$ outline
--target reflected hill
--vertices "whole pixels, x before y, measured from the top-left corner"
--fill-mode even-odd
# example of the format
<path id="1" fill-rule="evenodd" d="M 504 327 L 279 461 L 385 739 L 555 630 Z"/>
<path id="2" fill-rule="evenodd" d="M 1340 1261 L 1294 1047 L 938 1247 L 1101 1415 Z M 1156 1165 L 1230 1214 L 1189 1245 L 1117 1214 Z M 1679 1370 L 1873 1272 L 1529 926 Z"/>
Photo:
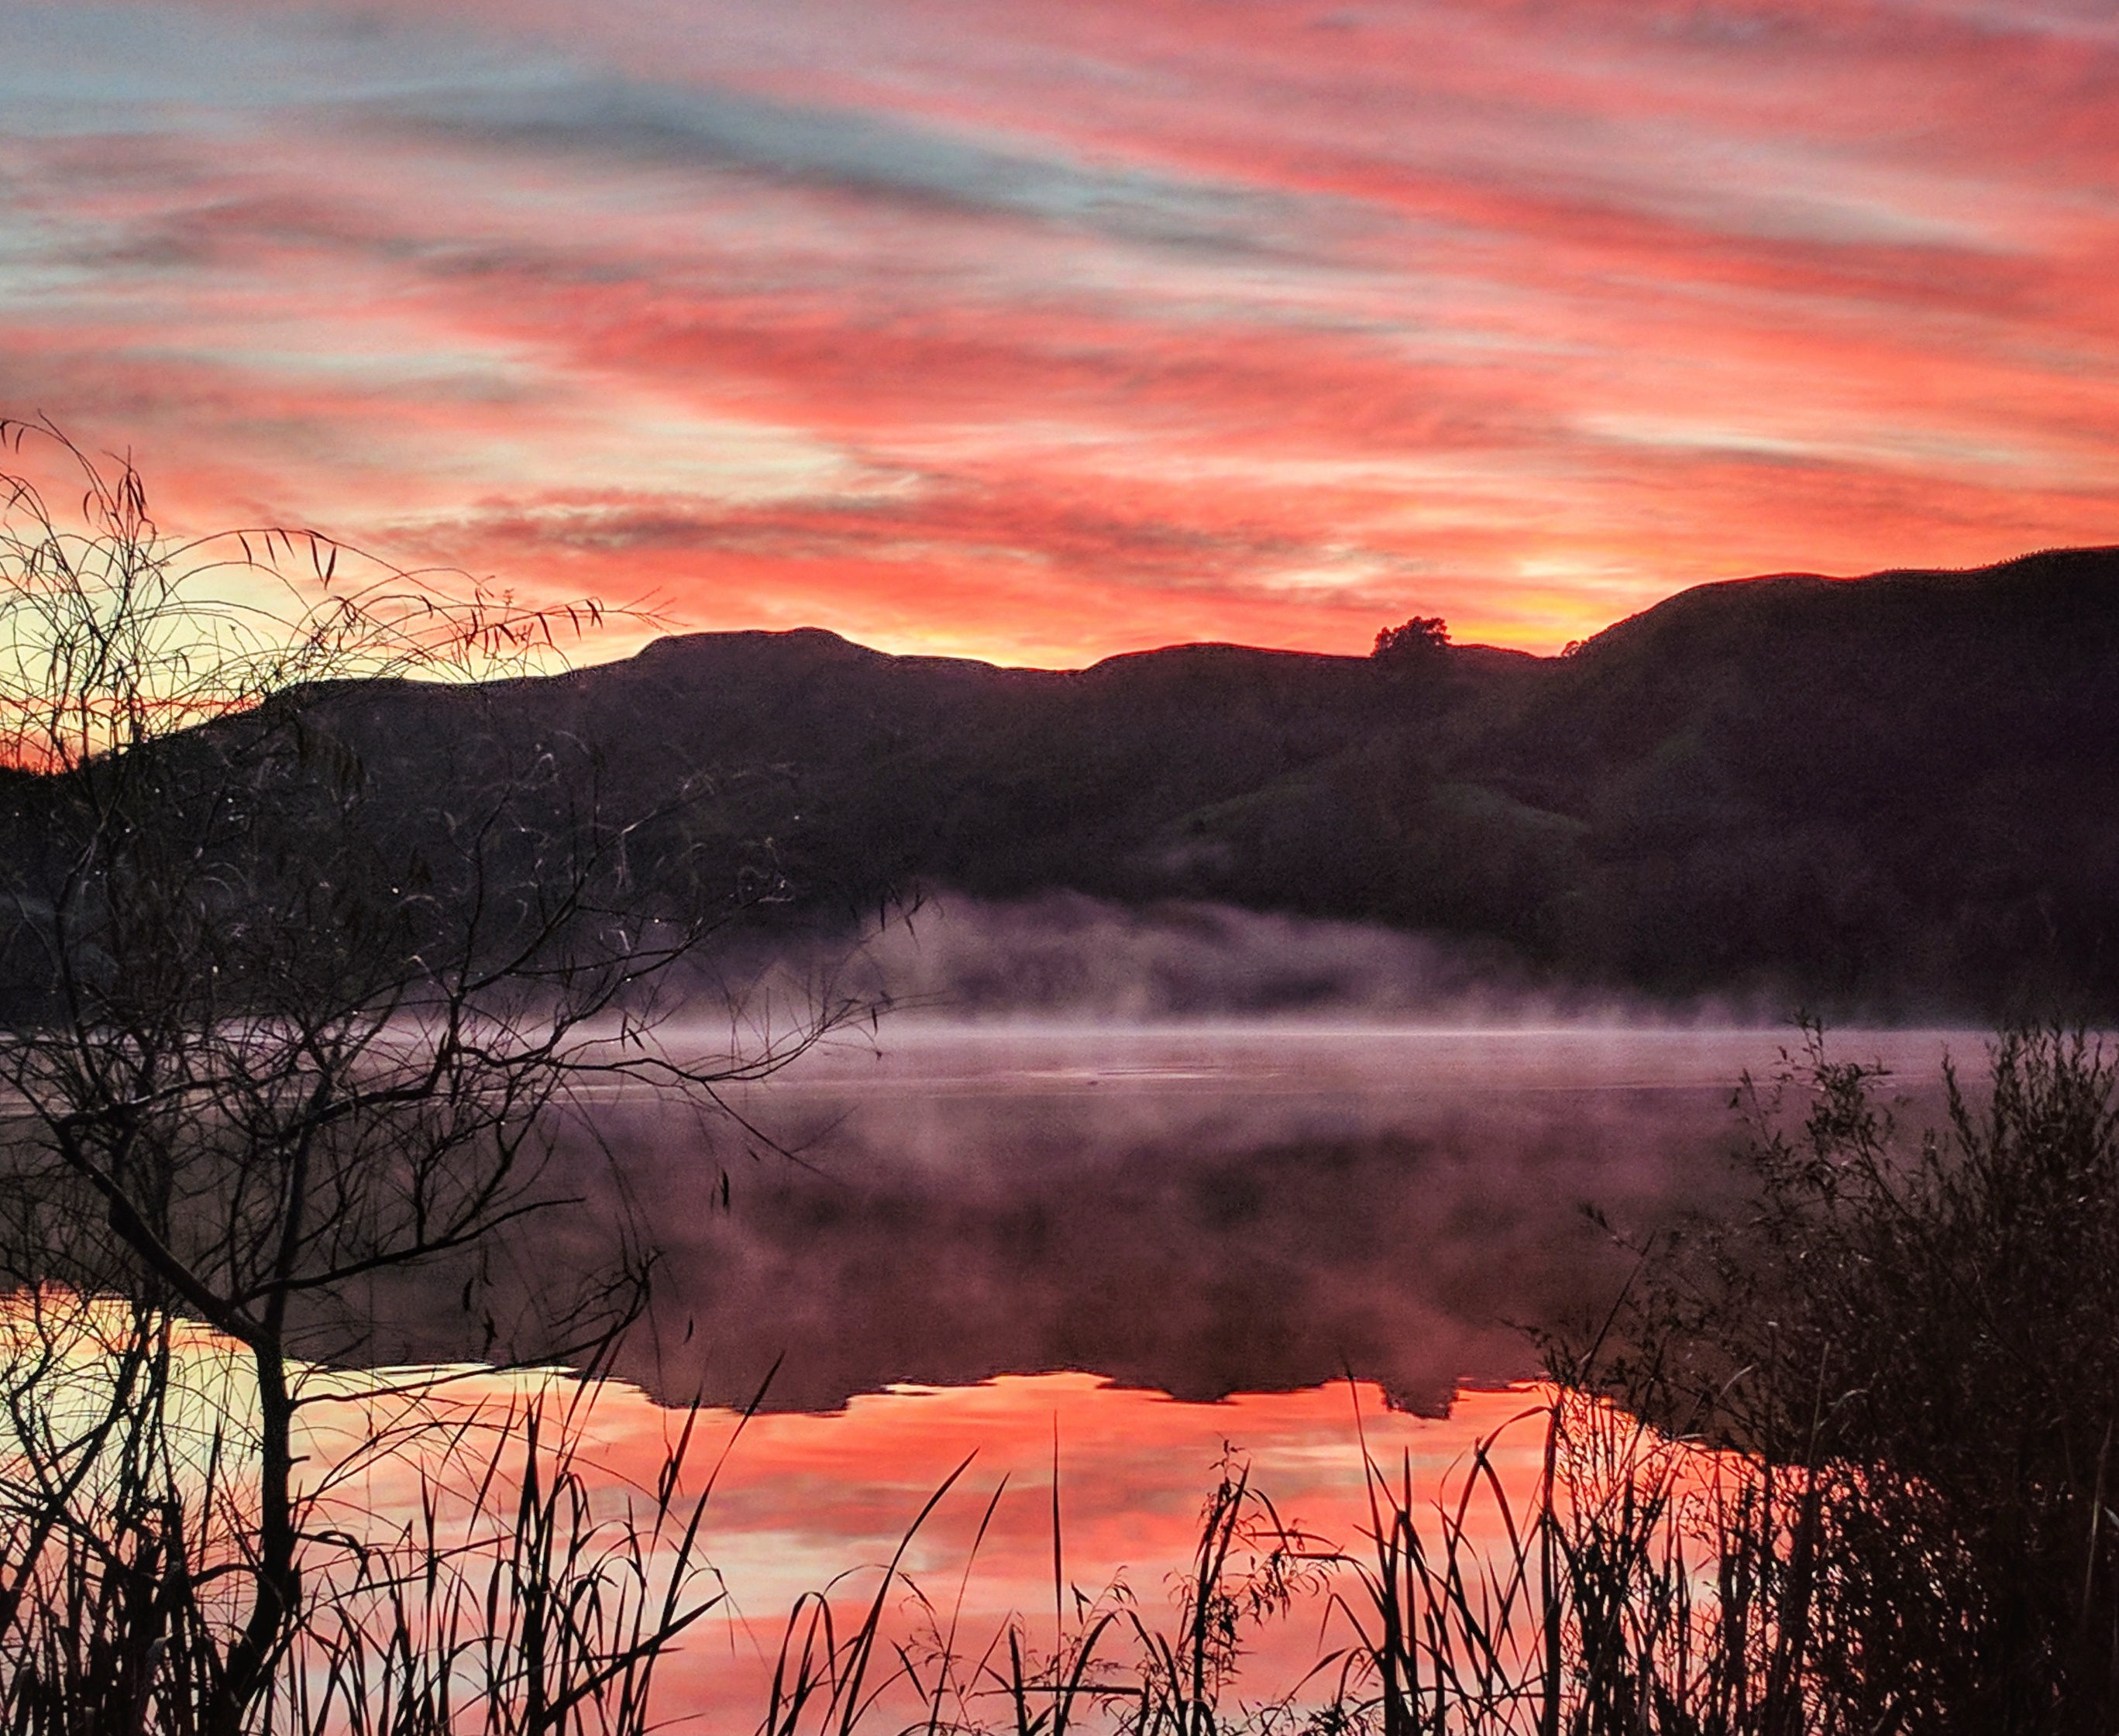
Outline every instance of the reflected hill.
<path id="1" fill-rule="evenodd" d="M 650 1309 L 614 1365 L 666 1402 L 744 1403 L 772 1369 L 767 1408 L 823 1410 L 897 1382 L 957 1386 L 1004 1373 L 1082 1369 L 1191 1400 L 1315 1386 L 1353 1372 L 1406 1408 L 1440 1414 L 1458 1387 L 1535 1376 L 1536 1332 L 1600 1318 L 1633 1266 L 1629 1239 L 1727 1201 L 1736 1183 L 1730 1086 L 1746 1067 L 1769 1074 L 1784 1036 L 1764 1030 L 1386 1031 L 1313 1028 L 1011 1030 L 902 1025 L 878 1053 L 842 1051 L 809 1059 L 743 1101 L 791 1157 L 647 1102 L 609 1104 L 559 1151 L 550 1186 L 584 1202 L 533 1220 L 528 1233 L 468 1271 L 432 1270 L 371 1296 L 377 1336 L 350 1349 L 355 1360 L 433 1360 L 534 1349 L 538 1302 L 610 1257 L 605 1227 L 624 1217 L 656 1256 Z M 1846 1035 L 1834 1048 L 1892 1065 L 1909 1127 L 1937 1120 L 1939 1062 L 1946 1045 L 1977 1074 L 1978 1039 L 1903 1032 Z"/>

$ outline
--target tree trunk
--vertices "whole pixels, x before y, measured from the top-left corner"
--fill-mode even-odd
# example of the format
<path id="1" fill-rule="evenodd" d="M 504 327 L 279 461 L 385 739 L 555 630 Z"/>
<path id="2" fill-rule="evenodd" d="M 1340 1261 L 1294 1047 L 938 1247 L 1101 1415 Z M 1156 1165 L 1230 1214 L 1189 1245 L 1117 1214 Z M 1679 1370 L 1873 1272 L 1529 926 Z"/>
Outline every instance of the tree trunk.
<path id="1" fill-rule="evenodd" d="M 253 1575 L 253 1605 L 242 1634 L 231 1650 L 207 1722 L 213 1736 L 240 1736 L 245 1714 L 267 1684 L 274 1656 L 299 1607 L 300 1590 L 293 1511 L 291 1431 L 293 1407 L 287 1384 L 285 1353 L 275 1339 L 267 1339 L 251 1345 L 258 1391 L 260 1438 L 258 1556 Z"/>

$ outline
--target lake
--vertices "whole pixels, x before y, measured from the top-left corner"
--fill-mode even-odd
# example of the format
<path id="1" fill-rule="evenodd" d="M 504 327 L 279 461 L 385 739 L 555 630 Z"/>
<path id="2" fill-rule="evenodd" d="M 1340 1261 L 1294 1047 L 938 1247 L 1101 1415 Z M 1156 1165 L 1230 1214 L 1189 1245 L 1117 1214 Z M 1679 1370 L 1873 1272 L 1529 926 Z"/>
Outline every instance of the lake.
<path id="1" fill-rule="evenodd" d="M 539 1183 L 551 1206 L 457 1264 L 384 1275 L 309 1322 L 295 1445 L 319 1585 L 410 1549 L 404 1576 L 369 1578 L 332 1609 L 373 1611 L 377 1588 L 424 1584 L 423 1562 L 492 1562 L 536 1529 L 516 1506 L 534 1437 L 539 1486 L 563 1502 L 598 1582 L 608 1546 L 658 1584 L 682 1553 L 628 1523 L 674 1491 L 706 1500 L 693 1591 L 726 1593 L 659 1669 L 659 1715 L 730 1736 L 759 1729 L 792 1613 L 799 1650 L 828 1611 L 837 1658 L 872 1609 L 879 1639 L 869 1729 L 1004 1727 L 1003 1675 L 1051 1678 L 1053 1654 L 1094 1633 L 1112 1683 L 1181 1623 L 1205 1507 L 1240 1486 L 1244 1524 L 1231 1536 L 1225 1714 L 1272 1736 L 1273 1704 L 1331 1697 L 1313 1667 L 1354 1643 L 1381 1477 L 1433 1548 L 1472 1568 L 1463 1621 L 1537 1640 L 1508 1575 L 1542 1491 L 1670 1490 L 1672 1512 L 1741 1462 L 1661 1442 L 1611 1409 L 1541 1384 L 1540 1335 L 1595 1328 L 1649 1242 L 1688 1212 L 1730 1207 L 1744 1185 L 1733 1155 L 1765 1112 L 1795 1124 L 1807 1101 L 1799 1078 L 1773 1109 L 1796 1033 L 1702 1026 L 957 1023 L 905 1018 L 824 1047 L 705 1112 L 641 1089 L 579 1099 L 558 1127 Z M 243 1488 L 247 1363 L 205 1327 L 181 1329 L 178 1462 Z M 1976 1080 L 1987 1059 L 1978 1035 L 1932 1030 L 1837 1033 L 1830 1054 L 1887 1068 L 1877 1094 L 1913 1132 L 1940 1118 L 1945 1052 Z M 645 1307 L 581 1382 L 556 1359 L 551 1333 L 617 1265 L 646 1277 Z M 123 1312 L 99 1301 L 54 1353 L 61 1409 L 98 1414 L 95 1334 Z M 815 1702 L 777 1736 L 848 1736 Z M 482 1630 L 494 1602 L 470 1595 L 443 1612 Z M 1713 1532 L 1652 1521 L 1656 1545 L 1716 1534 Z"/>
<path id="2" fill-rule="evenodd" d="M 1542 1437 L 1536 1333 L 1599 1316 L 1634 1263 L 1626 1246 L 1683 1212 L 1733 1197 L 1738 1077 L 1771 1078 L 1794 1032 L 1675 1027 L 1441 1030 L 1270 1026 L 950 1025 L 887 1023 L 872 1044 L 833 1045 L 730 1100 L 744 1123 L 695 1120 L 638 1098 L 605 1103 L 557 1160 L 568 1187 L 589 1199 L 487 1274 L 486 1296 L 508 1317 L 609 1249 L 599 1227 L 618 1206 L 657 1256 L 651 1308 L 621 1349 L 593 1419 L 594 1457 L 611 1488 L 640 1487 L 693 1400 L 717 1451 L 731 1441 L 707 1531 L 731 1600 L 675 1669 L 670 1702 L 710 1711 L 710 1727 L 750 1728 L 782 1621 L 798 1595 L 888 1559 L 927 1498 L 968 1459 L 962 1479 L 915 1540 L 892 1618 L 902 1641 L 945 1606 L 987 1637 L 1018 1611 L 1032 1639 L 1053 1632 L 1055 1476 L 1068 1588 L 1092 1604 L 1123 1585 L 1141 1609 L 1164 1611 L 1219 1466 L 1240 1461 L 1285 1516 L 1345 1548 L 1363 1529 L 1363 1456 L 1409 1465 L 1422 1492 L 1462 1488 L 1475 1443 L 1500 1433 L 1495 1462 L 1519 1499 L 1536 1473 Z M 1884 1093 L 1914 1125 L 1936 1119 L 1945 1049 L 1977 1075 L 1985 1057 L 1976 1034 L 1902 1031 L 1836 1033 L 1832 1053 L 1890 1067 Z M 1317 1619 L 1260 1633 L 1247 1682 L 1292 1683 L 1319 1648 Z M 387 1305 L 392 1360 L 467 1354 L 443 1325 L 451 1309 Z M 763 1388 L 762 1412 L 740 1431 L 735 1411 Z M 874 1590 L 873 1572 L 841 1587 L 855 1603 Z M 1490 1503 L 1469 1524 L 1499 1526 Z"/>

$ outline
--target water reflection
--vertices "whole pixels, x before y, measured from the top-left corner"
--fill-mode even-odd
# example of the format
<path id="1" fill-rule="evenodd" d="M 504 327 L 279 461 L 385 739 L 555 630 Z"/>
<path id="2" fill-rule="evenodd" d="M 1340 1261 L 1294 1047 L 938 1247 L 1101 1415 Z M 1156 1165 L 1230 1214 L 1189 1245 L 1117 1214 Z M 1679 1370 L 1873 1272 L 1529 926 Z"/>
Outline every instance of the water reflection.
<path id="1" fill-rule="evenodd" d="M 928 1496 L 970 1462 L 906 1555 L 882 1624 L 893 1659 L 930 1658 L 939 1610 L 959 1624 L 972 1663 L 1015 1629 L 1032 1655 L 1121 1587 L 1147 1623 L 1162 1623 L 1220 1466 L 1240 1459 L 1285 1520 L 1340 1548 L 1358 1549 L 1366 1516 L 1363 1454 L 1408 1468 L 1420 1502 L 1478 1493 L 1465 1537 L 1476 1562 L 1541 1476 L 1542 1396 L 1507 1382 L 1535 1368 L 1529 1327 L 1600 1305 L 1630 1262 L 1580 1215 L 1585 1201 L 1638 1232 L 1727 1192 L 1731 1081 L 1773 1065 L 1780 1039 L 1757 1032 L 948 1031 L 893 1030 L 881 1050 L 825 1053 L 734 1105 L 762 1135 L 747 1150 L 726 1123 L 679 1120 L 648 1099 L 603 1102 L 559 1158 L 552 1180 L 582 1198 L 482 1271 L 435 1270 L 376 1296 L 383 1323 L 346 1360 L 435 1359 L 478 1353 L 484 1314 L 533 1313 L 610 1253 L 604 1227 L 622 1217 L 651 1239 L 660 1275 L 644 1329 L 626 1341 L 612 1382 L 582 1384 L 557 1371 L 470 1369 L 434 1389 L 426 1376 L 306 1369 L 297 1445 L 322 1534 L 409 1538 L 438 1501 L 466 1507 L 496 1549 L 517 1535 L 507 1486 L 530 1457 L 529 1412 L 566 1418 L 591 1516 L 600 1525 L 651 1503 L 671 1441 L 698 1431 L 688 1477 L 716 1465 L 704 1545 L 731 1596 L 661 1669 L 660 1706 L 704 1729 L 755 1729 L 790 1605 L 833 1582 L 857 1612 Z M 1314 1586 L 1289 1618 L 1257 1632 L 1239 1696 L 1288 1692 L 1333 1644 L 1330 1598 Z M 1913 1033 L 1840 1039 L 1838 1050 L 1896 1068 L 1912 1120 L 1931 1119 L 1943 1036 Z M 920 1723 L 913 1675 L 893 1675 L 893 1706 L 878 1729 Z M 778 1359 L 768 1411 L 745 1424 L 730 1410 Z M 234 1366 L 228 1347 L 202 1341 L 190 1354 L 218 1381 Z M 212 1438 L 243 1419 L 242 1403 L 217 1401 Z M 1467 1456 L 1500 1430 L 1489 1479 Z M 698 1394 L 716 1405 L 693 1418 L 666 1405 Z"/>
<path id="2" fill-rule="evenodd" d="M 1727 1192 L 1732 1083 L 1742 1072 L 1770 1072 L 1786 1034 L 1762 1031 L 967 1029 L 887 1025 L 876 1047 L 819 1053 L 735 1104 L 786 1153 L 638 1099 L 597 1105 L 594 1140 L 577 1139 L 562 1155 L 566 1187 L 588 1201 L 488 1267 L 481 1308 L 498 1318 L 610 1252 L 598 1230 L 623 1197 L 657 1255 L 651 1312 L 622 1351 L 617 1370 L 664 1399 L 741 1403 L 776 1363 L 768 1405 L 820 1411 L 897 1383 L 958 1387 L 999 1374 L 1078 1368 L 1188 1400 L 1315 1387 L 1352 1370 L 1404 1408 L 1439 1411 L 1461 1385 L 1502 1383 L 1536 1372 L 1531 1329 L 1598 1307 L 1630 1261 L 1581 1211 L 1593 1202 L 1620 1229 L 1641 1232 Z M 390 1304 L 392 1357 L 470 1354 L 454 1275 L 429 1275 L 414 1306 Z M 1907 1031 L 1836 1037 L 1837 1052 L 1884 1060 L 1917 1095 L 1931 1096 L 1944 1045 L 1977 1060 L 1977 1039 Z"/>
<path id="3" fill-rule="evenodd" d="M 1152 1628 L 1172 1625 L 1180 1581 L 1199 1536 L 1201 1503 L 1233 1456 L 1289 1524 L 1326 1545 L 1358 1549 L 1366 1509 L 1357 1408 L 1370 1452 L 1394 1469 L 1407 1456 L 1422 1502 L 1461 1493 L 1474 1443 L 1495 1437 L 1492 1461 L 1510 1500 L 1523 1509 L 1539 1478 L 1543 1446 L 1543 1396 L 1527 1390 L 1467 1394 L 1446 1421 L 1387 1414 L 1372 1386 L 1245 1396 L 1212 1405 L 1180 1402 L 1078 1375 L 1052 1375 L 942 1391 L 912 1388 L 859 1397 L 832 1417 L 784 1414 L 753 1419 L 721 1470 L 712 1504 L 711 1552 L 732 1596 L 714 1628 L 671 1662 L 662 1701 L 714 1729 L 753 1728 L 791 1604 L 851 1569 L 842 1601 L 855 1617 L 923 1502 L 967 1455 L 975 1455 L 964 1477 L 915 1538 L 885 1617 L 888 1638 L 917 1654 L 932 1623 L 953 1621 L 967 1658 L 988 1657 L 1012 1618 L 1033 1657 L 1121 1587 Z M 1345 1645 L 1320 1588 L 1285 1616 L 1245 1627 L 1244 1664 L 1229 1698 L 1255 1703 L 1295 1691 L 1329 1646 Z M 597 1424 L 644 1462 L 662 1438 L 627 1413 L 622 1397 Z M 1501 1543 L 1500 1509 L 1483 1493 L 1465 1509 L 1468 1544 L 1480 1553 Z M 872 1728 L 917 1727 L 920 1697 L 894 1681 Z M 1053 1478 L 1057 1451 L 1063 1610 L 1055 1622 Z M 622 1449 L 606 1461 L 615 1474 L 627 1468 Z M 998 1678 L 978 1684 L 996 1702 Z"/>

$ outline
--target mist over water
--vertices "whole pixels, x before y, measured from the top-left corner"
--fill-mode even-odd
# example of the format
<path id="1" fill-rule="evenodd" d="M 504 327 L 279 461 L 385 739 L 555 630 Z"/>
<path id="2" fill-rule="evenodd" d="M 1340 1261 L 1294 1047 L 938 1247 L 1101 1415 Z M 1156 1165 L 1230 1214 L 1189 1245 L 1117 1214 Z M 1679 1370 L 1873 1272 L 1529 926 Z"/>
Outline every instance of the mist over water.
<path id="1" fill-rule="evenodd" d="M 1535 1332 L 1602 1312 L 1634 1261 L 1583 1210 L 1593 1206 L 1629 1238 L 1730 1197 L 1741 1125 L 1730 1104 L 1740 1075 L 1769 1077 L 1798 1035 L 1792 1029 L 1592 1020 L 1534 1023 L 1528 1005 L 1485 1024 L 1384 1019 L 1379 1002 L 1317 1001 L 1273 1019 L 1191 1000 L 1187 1017 L 1121 1022 L 1104 988 L 1140 979 L 1133 961 L 1102 979 L 1087 960 L 1075 975 L 1018 974 L 1036 995 L 1069 988 L 1064 1020 L 985 1004 L 974 1017 L 898 1013 L 730 1099 L 750 1127 L 674 1113 L 647 1095 L 604 1104 L 560 1150 L 555 1178 L 585 1206 L 546 1219 L 486 1268 L 478 1308 L 503 1321 L 610 1252 L 594 1228 L 622 1209 L 656 1260 L 651 1307 L 615 1367 L 664 1400 L 744 1403 L 772 1371 L 768 1408 L 825 1410 L 898 1382 L 954 1387 L 1001 1374 L 1079 1369 L 1190 1400 L 1302 1389 L 1355 1373 L 1407 1409 L 1440 1412 L 1458 1389 L 1536 1374 Z M 1939 1063 L 1946 1048 L 1976 1071 L 1983 1054 L 1976 1035 L 1899 1030 L 1835 1034 L 1834 1053 L 1889 1065 L 1912 1123 L 1939 1119 Z M 1155 1007 L 1208 979 L 1286 983 L 1244 962 L 1250 928 L 1219 929 L 1191 956 L 1146 927 L 1134 938 L 1171 961 L 1138 1003 Z M 432 1275 L 384 1334 L 391 1357 L 477 1354 L 447 1280 Z M 1389 983 L 1409 952 L 1362 956 L 1349 936 L 1333 936 L 1340 982 Z"/>
<path id="2" fill-rule="evenodd" d="M 903 1014 L 980 1022 L 1008 1019 L 1133 1025 L 1166 1021 L 1301 1018 L 1352 1025 L 1416 1023 L 1453 1029 L 1499 1025 L 1769 1025 L 1792 1016 L 1792 1005 L 1771 991 L 1675 1003 L 1551 981 L 1499 943 L 1417 934 L 1375 925 L 1247 910 L 1213 902 L 1171 900 L 1143 908 L 1059 891 L 1009 903 L 944 896 L 885 924 L 850 956 L 828 951 L 839 988 L 883 998 Z"/>

